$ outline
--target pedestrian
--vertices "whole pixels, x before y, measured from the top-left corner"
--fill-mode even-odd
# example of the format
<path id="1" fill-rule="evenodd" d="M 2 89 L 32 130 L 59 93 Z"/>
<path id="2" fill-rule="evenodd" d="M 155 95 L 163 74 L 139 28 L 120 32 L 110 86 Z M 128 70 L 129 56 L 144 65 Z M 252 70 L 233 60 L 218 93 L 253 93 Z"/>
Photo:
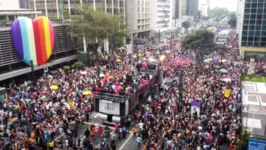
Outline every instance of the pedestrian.
<path id="1" fill-rule="evenodd" d="M 131 130 L 132 130 L 133 135 L 133 139 L 137 138 L 136 137 L 137 130 L 135 126 L 133 126 Z"/>
<path id="2" fill-rule="evenodd" d="M 138 144 L 138 148 L 141 146 L 142 138 L 138 135 L 136 139 L 136 141 Z"/>

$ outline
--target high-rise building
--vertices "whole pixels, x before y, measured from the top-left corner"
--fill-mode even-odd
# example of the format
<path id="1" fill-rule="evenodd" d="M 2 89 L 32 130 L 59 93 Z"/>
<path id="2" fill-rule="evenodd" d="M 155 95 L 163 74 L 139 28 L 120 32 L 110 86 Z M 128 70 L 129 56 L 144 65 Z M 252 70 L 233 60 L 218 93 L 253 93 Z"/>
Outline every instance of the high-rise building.
<path id="1" fill-rule="evenodd" d="M 164 31 L 171 30 L 172 28 L 172 0 L 154 0 L 156 1 L 152 1 L 151 6 L 151 13 L 152 15 L 150 17 L 152 22 L 151 25 L 152 29 L 156 31 Z"/>
<path id="2" fill-rule="evenodd" d="M 197 16 L 198 12 L 199 4 L 199 0 L 187 0 L 186 9 L 186 15 L 189 16 Z"/>
<path id="3" fill-rule="evenodd" d="M 239 35 L 239 44 L 241 52 L 241 55 L 244 56 L 244 54 L 259 54 L 263 55 L 260 52 L 264 52 L 265 57 L 266 49 L 266 1 L 264 0 L 239 0 L 238 5 L 238 14 L 237 12 L 238 17 L 237 32 Z"/>
<path id="4" fill-rule="evenodd" d="M 210 0 L 200 0 L 199 3 L 199 9 L 202 15 L 204 16 L 208 16 L 208 12 L 210 7 Z"/>
<path id="5" fill-rule="evenodd" d="M 127 1 L 126 5 L 127 9 L 127 21 L 128 27 L 132 34 L 132 37 L 136 37 L 139 39 L 146 39 L 149 37 L 151 29 L 151 21 L 150 17 L 151 17 L 150 11 L 151 7 L 150 8 L 152 0 L 129 0 L 131 1 Z"/>
<path id="6" fill-rule="evenodd" d="M 186 14 L 186 6 L 187 0 L 173 0 L 172 5 L 173 6 L 172 9 L 172 19 L 173 17 L 172 24 L 173 24 L 172 27 L 175 28 L 180 27 L 181 25 L 182 20 L 183 16 L 187 15 Z"/>

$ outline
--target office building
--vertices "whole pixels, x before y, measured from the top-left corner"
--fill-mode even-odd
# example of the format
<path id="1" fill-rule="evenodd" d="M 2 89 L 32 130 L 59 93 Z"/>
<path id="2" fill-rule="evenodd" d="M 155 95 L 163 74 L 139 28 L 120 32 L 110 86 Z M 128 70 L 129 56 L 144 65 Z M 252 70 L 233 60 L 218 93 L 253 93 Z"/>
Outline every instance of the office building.
<path id="1" fill-rule="evenodd" d="M 237 32 L 239 36 L 239 44 L 241 52 L 241 56 L 244 57 L 244 54 L 251 55 L 257 54 L 260 55 L 265 55 L 266 51 L 266 1 L 264 0 L 242 0 L 238 2 L 238 13 L 237 11 L 238 17 L 237 16 L 238 21 L 237 28 Z"/>
<path id="2" fill-rule="evenodd" d="M 67 11 L 71 15 L 76 15 L 76 11 L 75 10 L 76 8 L 81 6 L 84 4 L 88 4 L 92 5 L 93 8 L 102 10 L 113 15 L 119 15 L 123 21 L 125 18 L 125 0 L 30 0 L 29 4 L 30 8 L 35 9 L 35 4 L 37 10 L 42 12 L 42 15 L 51 18 L 62 18 L 63 11 Z"/>
<path id="3" fill-rule="evenodd" d="M 179 27 L 181 27 L 183 16 L 187 15 L 186 14 L 186 6 L 187 0 L 173 0 L 172 3 L 172 19 L 173 17 L 172 22 L 172 27 L 175 29 Z"/>
<path id="4" fill-rule="evenodd" d="M 151 29 L 151 18 L 150 20 L 151 15 L 150 12 L 151 0 L 136 0 L 132 1 L 127 1 L 126 8 L 127 6 L 127 21 L 128 27 L 132 34 L 131 36 L 140 39 L 145 39 L 149 38 L 150 33 Z"/>
<path id="5" fill-rule="evenodd" d="M 198 10 L 199 6 L 199 0 L 185 0 L 187 1 L 186 6 L 186 15 L 189 16 L 194 16 L 194 17 L 198 15 L 198 12 L 199 8 Z"/>
<path id="6" fill-rule="evenodd" d="M 172 0 L 154 0 L 156 1 L 152 1 L 151 6 L 151 13 L 152 15 L 150 17 L 152 22 L 151 25 L 152 29 L 157 32 L 160 31 L 162 32 L 171 30 L 172 28 Z"/>

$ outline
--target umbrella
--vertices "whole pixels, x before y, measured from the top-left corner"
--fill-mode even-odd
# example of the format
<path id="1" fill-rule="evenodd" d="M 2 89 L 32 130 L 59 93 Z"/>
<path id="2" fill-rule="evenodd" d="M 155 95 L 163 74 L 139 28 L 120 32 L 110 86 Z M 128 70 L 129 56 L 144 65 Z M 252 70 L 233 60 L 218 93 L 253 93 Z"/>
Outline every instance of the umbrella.
<path id="1" fill-rule="evenodd" d="M 229 78 L 224 78 L 220 80 L 227 82 L 231 82 L 231 79 Z"/>
<path id="2" fill-rule="evenodd" d="M 169 49 L 168 51 L 167 49 L 166 53 L 170 53 Z"/>
<path id="3" fill-rule="evenodd" d="M 227 62 L 227 60 L 225 59 L 223 59 L 218 62 Z"/>
<path id="4" fill-rule="evenodd" d="M 116 59 L 116 62 L 121 62 L 121 60 L 120 59 Z"/>
<path id="5" fill-rule="evenodd" d="M 137 55 L 140 57 L 143 55 L 140 53 Z"/>
<path id="6" fill-rule="evenodd" d="M 212 60 L 209 59 L 206 59 L 202 62 L 207 63 L 208 63 Z"/>
<path id="7" fill-rule="evenodd" d="M 224 69 L 220 69 L 219 72 L 225 73 L 229 73 L 228 70 Z"/>
<path id="8" fill-rule="evenodd" d="M 87 74 L 87 71 L 80 71 L 80 74 L 85 75 Z"/>
<path id="9" fill-rule="evenodd" d="M 220 59 L 220 57 L 216 57 L 212 59 L 215 61 L 219 61 Z"/>
<path id="10" fill-rule="evenodd" d="M 50 89 L 54 90 L 58 90 L 59 87 L 57 85 L 53 85 L 49 87 L 51 88 Z"/>
<path id="11" fill-rule="evenodd" d="M 90 91 L 84 91 L 83 90 L 82 95 L 87 96 L 87 95 L 91 95 L 93 93 Z"/>
<path id="12" fill-rule="evenodd" d="M 164 61 L 166 58 L 166 56 L 165 55 L 161 55 L 159 59 L 160 61 Z"/>
<path id="13" fill-rule="evenodd" d="M 100 75 L 101 78 L 106 76 L 102 73 Z"/>

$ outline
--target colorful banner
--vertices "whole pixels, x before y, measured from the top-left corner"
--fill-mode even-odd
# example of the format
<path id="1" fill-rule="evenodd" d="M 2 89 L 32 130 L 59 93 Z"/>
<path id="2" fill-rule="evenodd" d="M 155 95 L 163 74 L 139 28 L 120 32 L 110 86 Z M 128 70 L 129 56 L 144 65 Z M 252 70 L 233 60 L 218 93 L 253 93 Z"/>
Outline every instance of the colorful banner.
<path id="1" fill-rule="evenodd" d="M 196 101 L 191 101 L 191 114 L 192 114 L 196 111 L 199 116 L 200 114 L 200 102 Z"/>
<path id="2" fill-rule="evenodd" d="M 229 98 L 231 93 L 231 90 L 227 89 L 225 89 L 224 92 L 224 97 Z"/>

